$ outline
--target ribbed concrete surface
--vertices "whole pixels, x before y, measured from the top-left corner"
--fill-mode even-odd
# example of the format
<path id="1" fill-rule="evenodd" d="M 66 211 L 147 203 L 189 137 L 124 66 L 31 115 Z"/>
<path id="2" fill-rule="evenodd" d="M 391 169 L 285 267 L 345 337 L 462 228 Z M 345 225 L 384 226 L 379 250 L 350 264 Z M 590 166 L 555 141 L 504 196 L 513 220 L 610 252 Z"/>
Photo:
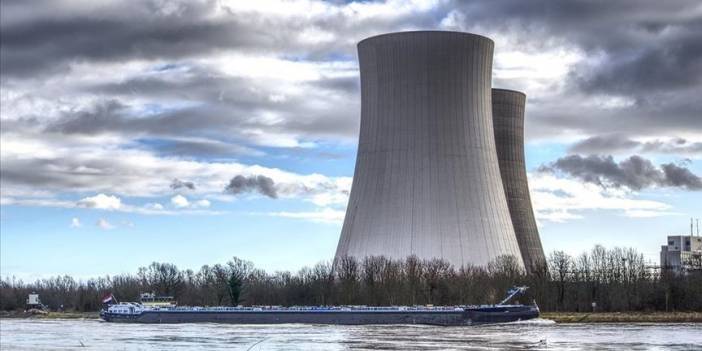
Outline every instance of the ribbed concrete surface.
<path id="1" fill-rule="evenodd" d="M 502 179 L 512 221 L 524 263 L 528 270 L 534 269 L 545 263 L 545 258 L 531 203 L 526 172 L 524 149 L 524 122 L 526 95 L 516 91 L 500 89 L 492 89 L 492 108 L 496 145 Z"/>
<path id="2" fill-rule="evenodd" d="M 421 258 L 442 258 L 458 267 L 467 264 L 485 265 L 499 255 L 514 255 L 522 263 L 501 180 L 492 125 L 491 80 L 493 42 L 485 37 L 458 32 L 405 32 L 382 35 L 364 40 L 358 44 L 362 94 L 362 110 L 358 153 L 350 198 L 336 257 L 380 255 L 403 259 L 413 254 Z"/>

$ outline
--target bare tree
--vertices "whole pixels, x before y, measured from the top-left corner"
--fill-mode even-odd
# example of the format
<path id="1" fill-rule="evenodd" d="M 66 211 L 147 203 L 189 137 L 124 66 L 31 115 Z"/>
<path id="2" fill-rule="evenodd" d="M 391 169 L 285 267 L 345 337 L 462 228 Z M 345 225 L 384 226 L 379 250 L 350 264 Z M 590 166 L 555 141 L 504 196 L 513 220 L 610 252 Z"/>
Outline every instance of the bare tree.
<path id="1" fill-rule="evenodd" d="M 596 245 L 592 250 L 574 258 L 559 250 L 548 255 L 547 267 L 526 274 L 513 256 L 498 257 L 485 267 L 470 266 L 454 267 L 442 260 L 419 260 L 415 255 L 399 261 L 380 256 L 358 259 L 351 257 L 338 258 L 334 264 L 323 262 L 311 268 L 304 267 L 294 274 L 286 271 L 270 274 L 254 267 L 251 262 L 234 258 L 225 264 L 204 265 L 198 271 L 180 270 L 173 264 L 155 262 L 139 269 L 135 275 L 128 274 L 95 278 L 83 281 L 67 276 L 52 277 L 28 283 L 9 277 L 0 280 L 0 310 L 22 309 L 28 293 L 36 291 L 53 310 L 61 307 L 82 311 L 92 311 L 101 308 L 100 298 L 110 291 L 123 301 L 136 300 L 142 291 L 173 295 L 181 304 L 204 305 L 317 305 L 340 304 L 391 305 L 441 304 L 446 305 L 496 303 L 511 285 L 524 284 L 531 287 L 526 298 L 538 300 L 542 310 L 589 311 L 591 302 L 595 300 L 600 311 L 647 310 L 702 310 L 702 273 L 674 274 L 665 271 L 659 275 L 649 275 L 642 254 L 633 249 L 618 248 L 608 249 Z"/>

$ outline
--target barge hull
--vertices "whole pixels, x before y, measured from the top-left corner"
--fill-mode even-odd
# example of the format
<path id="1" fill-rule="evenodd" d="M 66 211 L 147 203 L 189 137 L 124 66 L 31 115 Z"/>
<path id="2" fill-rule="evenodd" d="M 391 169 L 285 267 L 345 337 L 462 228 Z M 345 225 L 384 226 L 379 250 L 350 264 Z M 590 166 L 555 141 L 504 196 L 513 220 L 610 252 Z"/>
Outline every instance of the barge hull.
<path id="1" fill-rule="evenodd" d="M 496 311 L 479 310 L 422 312 L 388 311 L 379 312 L 363 311 L 327 311 L 321 312 L 299 311 L 162 311 L 145 311 L 137 315 L 123 315 L 107 313 L 102 315 L 103 319 L 109 322 L 142 323 L 218 323 L 241 324 L 320 324 L 343 325 L 392 324 L 415 324 L 449 326 L 462 326 L 495 323 L 504 323 L 537 318 L 539 314 L 538 309 L 527 307 L 503 309 Z"/>
<path id="2" fill-rule="evenodd" d="M 378 313 L 320 312 L 316 313 L 304 312 L 209 312 L 171 311 L 165 312 L 149 311 L 137 316 L 106 316 L 105 320 L 112 322 L 143 323 L 220 323 L 243 324 L 323 324 L 346 325 L 383 324 L 410 324 L 447 325 L 467 325 L 462 312 L 448 313 Z"/>

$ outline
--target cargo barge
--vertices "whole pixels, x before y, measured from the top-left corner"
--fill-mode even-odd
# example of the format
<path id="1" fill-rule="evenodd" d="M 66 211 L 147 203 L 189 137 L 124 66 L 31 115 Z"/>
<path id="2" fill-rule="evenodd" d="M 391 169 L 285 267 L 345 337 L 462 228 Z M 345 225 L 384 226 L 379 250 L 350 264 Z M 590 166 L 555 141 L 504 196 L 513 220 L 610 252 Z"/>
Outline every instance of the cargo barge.
<path id="1" fill-rule="evenodd" d="M 507 299 L 496 305 L 466 306 L 394 306 L 381 307 L 361 306 L 288 307 L 268 306 L 238 307 L 203 307 L 151 306 L 140 303 L 123 303 L 111 304 L 100 313 L 101 318 L 108 322 L 141 323 L 219 323 L 242 324 L 277 324 L 292 323 L 348 325 L 383 324 L 416 324 L 450 326 L 462 326 L 511 322 L 531 319 L 539 317 L 539 309 L 537 305 L 506 304 L 506 301 L 523 292 L 527 287 L 519 287 L 511 290 Z"/>

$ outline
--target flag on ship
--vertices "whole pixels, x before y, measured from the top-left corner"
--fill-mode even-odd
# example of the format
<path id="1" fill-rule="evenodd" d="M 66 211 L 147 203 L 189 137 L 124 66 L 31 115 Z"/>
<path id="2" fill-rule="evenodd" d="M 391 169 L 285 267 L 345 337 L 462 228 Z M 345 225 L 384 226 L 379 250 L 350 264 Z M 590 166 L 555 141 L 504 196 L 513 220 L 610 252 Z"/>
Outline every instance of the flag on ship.
<path id="1" fill-rule="evenodd" d="M 114 294 L 110 293 L 109 294 L 105 296 L 102 300 L 103 304 L 109 304 L 115 301 L 116 300 L 113 295 Z"/>

